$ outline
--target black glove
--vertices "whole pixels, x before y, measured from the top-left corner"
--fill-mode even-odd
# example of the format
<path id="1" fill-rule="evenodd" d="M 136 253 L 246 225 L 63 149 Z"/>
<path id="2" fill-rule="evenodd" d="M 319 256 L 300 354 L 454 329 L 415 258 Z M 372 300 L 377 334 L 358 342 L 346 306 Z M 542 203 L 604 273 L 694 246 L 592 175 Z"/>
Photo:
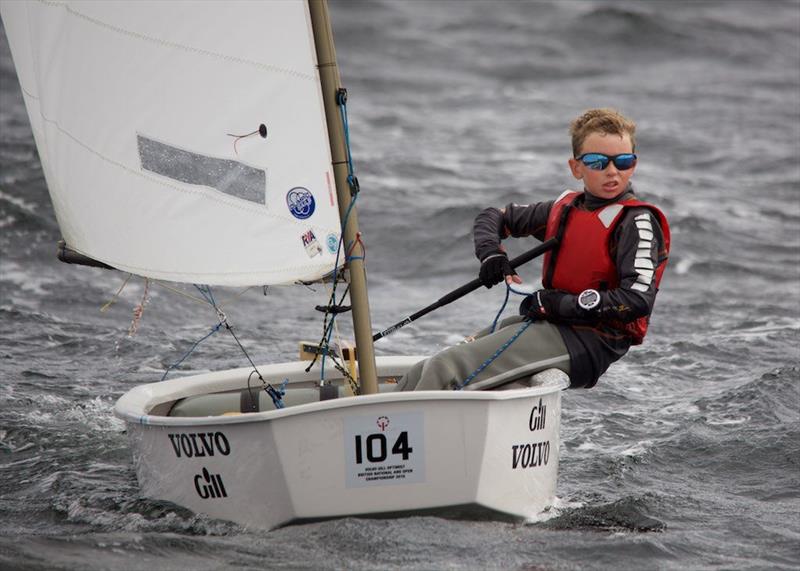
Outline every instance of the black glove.
<path id="1" fill-rule="evenodd" d="M 565 305 L 571 305 L 573 300 L 568 298 L 575 298 L 571 294 L 565 291 L 552 289 L 543 289 L 535 292 L 524 299 L 520 306 L 520 314 L 532 320 L 539 320 L 556 321 L 566 316 L 562 315 L 562 303 Z"/>
<path id="2" fill-rule="evenodd" d="M 601 316 L 600 303 L 591 309 L 584 309 L 578 303 L 579 297 L 563 290 L 549 289 L 543 289 L 535 292 L 524 299 L 520 306 L 520 314 L 532 320 L 543 320 L 572 325 L 587 324 L 591 325 L 597 323 Z M 594 290 L 594 295 L 599 297 L 598 293 Z"/>
<path id="3" fill-rule="evenodd" d="M 490 255 L 484 259 L 481 265 L 479 273 L 479 278 L 481 282 L 485 287 L 490 288 L 499 283 L 505 281 L 505 277 L 509 275 L 517 275 L 511 266 L 506 253 L 498 253 Z"/>

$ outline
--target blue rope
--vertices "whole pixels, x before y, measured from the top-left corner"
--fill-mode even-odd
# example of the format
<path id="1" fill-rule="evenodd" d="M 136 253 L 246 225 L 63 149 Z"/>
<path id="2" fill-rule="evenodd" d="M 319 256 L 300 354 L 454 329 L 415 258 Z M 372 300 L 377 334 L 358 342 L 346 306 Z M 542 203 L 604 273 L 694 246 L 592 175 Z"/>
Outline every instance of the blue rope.
<path id="1" fill-rule="evenodd" d="M 490 333 L 493 333 L 496 329 L 497 324 L 501 315 L 505 309 L 508 302 L 509 296 L 511 288 L 507 283 L 507 286 L 504 300 L 502 305 L 495 317 L 491 327 Z"/>
<path id="2" fill-rule="evenodd" d="M 495 317 L 491 327 L 490 333 L 493 333 L 496 329 L 496 327 L 500 317 L 504 311 L 507 305 L 509 298 L 509 294 L 512 293 L 519 295 L 526 296 L 532 295 L 532 294 L 514 289 L 510 284 L 506 284 L 506 289 L 505 298 L 502 305 L 500 309 Z"/>
<path id="3" fill-rule="evenodd" d="M 460 384 L 456 386 L 455 390 L 461 390 L 505 351 L 530 325 L 532 322 L 526 320 L 519 330 L 490 357 L 486 360 Z M 514 289 L 511 285 L 507 283 L 505 297 L 502 305 L 495 317 L 491 327 L 490 333 L 494 333 L 499 319 L 506 307 L 508 302 L 510 293 L 524 296 L 528 296 L 532 294 Z"/>
<path id="4" fill-rule="evenodd" d="M 531 324 L 533 322 L 526 320 L 517 332 L 494 353 L 491 357 L 486 360 L 460 384 L 456 386 L 455 390 L 461 390 L 477 376 L 481 372 L 487 367 L 507 349 Z"/>
<path id="5" fill-rule="evenodd" d="M 349 216 L 354 206 L 359 194 L 352 161 L 349 133 L 349 124 L 346 103 L 346 90 L 340 89 L 337 95 L 337 102 L 339 106 L 342 119 L 345 139 L 345 147 L 347 159 L 348 176 L 347 179 L 351 189 L 351 200 L 347 210 L 343 217 L 341 226 L 342 230 L 337 248 L 336 259 L 333 274 L 333 287 L 331 303 L 335 304 L 336 301 L 335 296 L 336 291 L 338 264 L 340 253 L 342 249 L 344 230 L 346 229 Z M 326 346 L 329 346 L 333 331 L 336 314 L 332 314 L 326 330 L 324 333 Z M 325 380 L 325 368 L 326 352 L 323 351 L 321 361 L 321 381 Z M 345 259 L 346 262 L 356 259 L 363 259 L 363 257 L 351 257 Z"/>
<path id="6" fill-rule="evenodd" d="M 267 391 L 271 398 L 275 407 L 279 409 L 285 408 L 282 398 L 286 393 L 286 387 L 289 383 L 289 379 L 287 377 L 276 390 L 272 385 L 268 387 Z"/>
<path id="7" fill-rule="evenodd" d="M 263 378 L 245 349 L 234 332 L 232 327 L 227 323 L 226 318 L 216 304 L 211 287 L 207 285 L 192 284 L 200 292 L 206 302 L 210 304 L 218 314 L 220 321 L 211 331 L 198 341 L 194 343 L 188 352 L 176 363 L 167 368 L 161 380 L 165 379 L 170 371 L 182 363 L 194 350 L 200 343 L 218 331 L 224 325 L 231 334 L 253 368 L 251 375 L 255 373 L 264 385 L 264 390 L 269 394 L 277 408 L 283 408 L 283 403 L 281 398 L 284 393 L 276 390 L 271 384 L 266 382 Z M 249 377 L 248 379 L 248 388 L 249 386 Z"/>
<path id="8" fill-rule="evenodd" d="M 352 198 L 349 206 L 343 218 L 342 227 L 342 233 L 340 236 L 337 249 L 335 264 L 332 277 L 333 281 L 333 289 L 331 297 L 331 303 L 335 305 L 336 300 L 335 298 L 337 281 L 338 263 L 343 243 L 343 232 L 350 214 L 358 197 L 356 193 Z M 337 315 L 333 313 L 327 327 L 329 328 L 324 332 L 326 345 L 329 346 L 333 330 L 334 321 Z M 324 381 L 324 376 L 326 353 L 323 351 L 321 361 L 321 381 Z"/>
<path id="9" fill-rule="evenodd" d="M 343 124 L 346 151 L 348 167 L 348 182 L 352 189 L 355 185 L 354 169 L 353 167 L 350 143 L 349 130 L 349 125 L 346 102 L 347 98 L 347 93 L 345 89 L 340 89 L 337 95 L 337 102 L 339 106 Z"/>
<path id="10" fill-rule="evenodd" d="M 188 358 L 198 345 L 212 335 L 219 331 L 223 324 L 224 323 L 219 322 L 216 326 L 212 328 L 210 332 L 200 339 L 194 343 L 188 351 L 175 363 L 167 368 L 162 377 L 161 381 L 165 380 L 169 372 L 174 369 L 178 367 L 182 362 Z"/>
<path id="11" fill-rule="evenodd" d="M 193 284 L 196 289 L 200 292 L 204 299 L 216 309 L 216 304 L 210 287 L 206 285 L 205 286 L 201 286 L 197 284 Z"/>

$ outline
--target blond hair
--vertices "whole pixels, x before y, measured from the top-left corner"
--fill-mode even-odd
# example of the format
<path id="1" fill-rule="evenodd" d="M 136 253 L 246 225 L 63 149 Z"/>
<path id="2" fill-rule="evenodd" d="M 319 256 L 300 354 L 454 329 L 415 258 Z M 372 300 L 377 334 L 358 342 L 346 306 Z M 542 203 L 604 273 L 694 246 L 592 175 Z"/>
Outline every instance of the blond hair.
<path id="1" fill-rule="evenodd" d="M 586 138 L 592 133 L 597 132 L 622 136 L 628 133 L 635 152 L 635 133 L 636 127 L 635 123 L 614 109 L 608 108 L 589 109 L 570 124 L 570 132 L 572 139 L 573 156 L 577 157 Z"/>

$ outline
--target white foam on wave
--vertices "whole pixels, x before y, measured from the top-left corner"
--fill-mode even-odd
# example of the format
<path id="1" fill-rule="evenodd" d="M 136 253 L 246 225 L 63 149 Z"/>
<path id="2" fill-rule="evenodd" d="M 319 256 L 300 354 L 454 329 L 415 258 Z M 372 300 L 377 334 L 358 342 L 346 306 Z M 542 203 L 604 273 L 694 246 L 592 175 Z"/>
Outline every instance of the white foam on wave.
<path id="1" fill-rule="evenodd" d="M 716 331 L 713 338 L 732 339 L 740 339 L 748 341 L 763 339 L 772 334 L 787 331 L 800 332 L 800 319 L 788 316 L 786 316 L 775 320 L 771 320 L 764 324 L 755 325 L 751 327 L 740 329 L 736 329 L 724 328 L 725 323 L 722 321 L 717 333 Z"/>
<path id="2" fill-rule="evenodd" d="M 739 425 L 744 424 L 750 421 L 751 417 L 747 416 L 740 418 L 722 418 L 716 419 L 710 418 L 706 418 L 705 422 L 709 425 L 714 426 L 726 426 Z"/>
<path id="3" fill-rule="evenodd" d="M 678 275 L 687 275 L 697 260 L 691 255 L 687 255 L 678 260 L 678 261 L 675 265 L 673 271 Z"/>
<path id="4" fill-rule="evenodd" d="M 53 273 L 46 273 L 42 271 L 28 271 L 22 266 L 13 261 L 5 259 L 2 265 L 2 272 L 0 276 L 4 282 L 9 282 L 16 287 L 18 291 L 37 296 L 43 296 L 48 295 L 45 286 L 61 283 L 61 278 Z M 15 296 L 10 291 L 9 294 L 13 305 L 31 308 L 38 306 L 38 303 L 34 303 L 29 296 Z"/>
<path id="5" fill-rule="evenodd" d="M 99 432 L 122 432 L 125 428 L 125 422 L 113 415 L 113 403 L 98 396 L 88 402 L 82 403 L 78 406 L 74 406 L 66 410 L 60 415 L 63 419 L 75 421 Z"/>
<path id="6" fill-rule="evenodd" d="M 87 401 L 77 402 L 73 399 L 47 394 L 43 394 L 37 397 L 36 402 L 40 407 L 44 406 L 48 410 L 37 409 L 26 412 L 23 416 L 25 420 L 30 422 L 37 426 L 48 425 L 62 425 L 66 422 L 81 425 L 99 432 L 120 432 L 124 430 L 125 423 L 112 414 L 114 403 L 99 396 Z"/>
<path id="7" fill-rule="evenodd" d="M 559 516 L 565 511 L 583 507 L 584 503 L 577 501 L 570 501 L 556 496 L 551 507 L 525 520 L 525 524 L 531 524 L 544 522 Z"/>
<path id="8" fill-rule="evenodd" d="M 6 193 L 0 190 L 0 200 L 8 202 L 16 206 L 21 209 L 30 213 L 36 213 L 37 209 L 36 204 L 32 202 L 27 202 L 21 198 L 17 196 L 13 196 Z"/>

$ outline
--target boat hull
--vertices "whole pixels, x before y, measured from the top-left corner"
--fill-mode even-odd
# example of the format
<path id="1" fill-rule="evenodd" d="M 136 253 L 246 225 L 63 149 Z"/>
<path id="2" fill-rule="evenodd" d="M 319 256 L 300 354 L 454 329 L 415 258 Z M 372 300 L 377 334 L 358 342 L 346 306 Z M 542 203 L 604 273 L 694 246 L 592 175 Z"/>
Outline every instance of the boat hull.
<path id="1" fill-rule="evenodd" d="M 216 373 L 134 388 L 120 400 L 115 412 L 127 421 L 136 471 L 144 496 L 167 500 L 200 513 L 254 527 L 270 529 L 294 522 L 348 516 L 382 516 L 416 512 L 467 517 L 529 518 L 550 507 L 555 495 L 559 453 L 560 391 L 567 385 L 562 373 L 551 374 L 542 386 L 500 391 L 444 391 L 396 392 L 315 402 L 267 412 L 204 417 L 172 417 L 148 413 L 172 399 L 204 394 L 212 386 L 219 390 L 230 390 L 236 381 L 221 381 Z M 417 359 L 391 357 L 378 359 L 379 373 L 396 374 Z M 293 371 L 298 375 L 288 385 L 304 383 L 302 364 L 271 365 L 283 375 Z"/>

